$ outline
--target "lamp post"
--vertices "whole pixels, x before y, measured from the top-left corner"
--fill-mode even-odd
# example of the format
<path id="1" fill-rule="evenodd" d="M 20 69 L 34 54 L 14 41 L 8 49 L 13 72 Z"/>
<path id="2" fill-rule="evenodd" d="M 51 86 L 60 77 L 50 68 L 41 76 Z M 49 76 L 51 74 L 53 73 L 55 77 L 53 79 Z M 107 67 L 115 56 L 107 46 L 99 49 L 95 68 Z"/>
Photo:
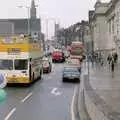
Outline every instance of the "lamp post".
<path id="1" fill-rule="evenodd" d="M 18 6 L 18 8 L 26 8 L 27 9 L 28 17 L 28 21 L 27 19 L 28 25 L 28 29 L 27 27 L 28 31 L 28 36 L 30 33 L 30 7 L 28 6 Z"/>

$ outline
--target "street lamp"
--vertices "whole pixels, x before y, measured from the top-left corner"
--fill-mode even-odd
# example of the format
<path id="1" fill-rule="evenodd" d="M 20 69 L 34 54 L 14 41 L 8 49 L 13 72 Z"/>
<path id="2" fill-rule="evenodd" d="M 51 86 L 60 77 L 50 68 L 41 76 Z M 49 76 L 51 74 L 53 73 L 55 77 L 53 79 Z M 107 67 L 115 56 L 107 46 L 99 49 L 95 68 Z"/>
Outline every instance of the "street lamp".
<path id="1" fill-rule="evenodd" d="M 30 33 L 30 7 L 28 6 L 18 6 L 18 8 L 26 8 L 27 9 L 28 17 L 28 36 Z"/>

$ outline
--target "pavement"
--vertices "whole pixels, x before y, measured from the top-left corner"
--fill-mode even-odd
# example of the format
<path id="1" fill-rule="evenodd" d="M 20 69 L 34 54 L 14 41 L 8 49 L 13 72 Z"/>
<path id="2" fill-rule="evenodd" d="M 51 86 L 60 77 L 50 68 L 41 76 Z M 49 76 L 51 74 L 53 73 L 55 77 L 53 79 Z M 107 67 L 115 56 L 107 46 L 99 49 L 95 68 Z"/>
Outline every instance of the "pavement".
<path id="1" fill-rule="evenodd" d="M 91 118 L 91 120 L 103 120 L 101 119 L 108 120 L 120 120 L 120 85 L 120 64 L 116 64 L 114 73 L 111 72 L 109 65 L 105 65 L 101 66 L 97 65 L 92 66 L 91 62 L 90 65 L 90 74 L 87 82 L 87 80 L 84 81 L 85 91 L 85 99 L 86 107 Z M 87 71 L 86 71 L 88 67 L 85 63 L 84 66 L 84 72 L 85 70 L 87 75 Z"/>
<path id="2" fill-rule="evenodd" d="M 62 71 L 64 64 L 53 64 L 53 68 L 51 73 L 49 74 L 44 74 L 42 80 L 37 82 L 31 86 L 26 88 L 10 87 L 6 87 L 5 90 L 7 94 L 7 98 L 4 102 L 0 103 L 0 120 L 70 120 L 71 118 L 71 104 L 74 92 L 74 90 L 77 85 L 78 84 L 67 83 L 63 83 L 62 80 Z"/>

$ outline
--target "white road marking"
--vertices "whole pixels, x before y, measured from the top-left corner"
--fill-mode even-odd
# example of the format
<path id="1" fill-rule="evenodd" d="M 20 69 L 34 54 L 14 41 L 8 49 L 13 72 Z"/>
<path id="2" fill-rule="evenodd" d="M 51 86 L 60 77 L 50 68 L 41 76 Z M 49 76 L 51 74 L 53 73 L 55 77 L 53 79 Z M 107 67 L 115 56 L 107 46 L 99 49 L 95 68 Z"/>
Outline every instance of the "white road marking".
<path id="1" fill-rule="evenodd" d="M 54 93 L 59 89 L 57 88 L 53 88 L 51 92 L 52 94 L 56 94 Z"/>
<path id="2" fill-rule="evenodd" d="M 10 118 L 16 110 L 16 108 L 13 108 L 7 116 L 6 116 L 4 120 L 9 120 Z"/>
<path id="3" fill-rule="evenodd" d="M 77 91 L 77 87 L 75 87 L 74 92 L 73 99 L 72 97 L 71 109 L 71 114 L 72 120 L 75 120 L 74 108 L 75 96 Z"/>
<path id="4" fill-rule="evenodd" d="M 58 88 L 53 88 L 51 92 L 51 94 L 55 95 L 56 96 L 60 96 L 62 93 L 58 91 Z"/>
<path id="5" fill-rule="evenodd" d="M 33 94 L 32 92 L 30 93 L 22 100 L 20 101 L 23 103 L 30 98 Z"/>
<path id="6" fill-rule="evenodd" d="M 50 76 L 45 79 L 47 80 L 53 80 L 52 76 Z"/>

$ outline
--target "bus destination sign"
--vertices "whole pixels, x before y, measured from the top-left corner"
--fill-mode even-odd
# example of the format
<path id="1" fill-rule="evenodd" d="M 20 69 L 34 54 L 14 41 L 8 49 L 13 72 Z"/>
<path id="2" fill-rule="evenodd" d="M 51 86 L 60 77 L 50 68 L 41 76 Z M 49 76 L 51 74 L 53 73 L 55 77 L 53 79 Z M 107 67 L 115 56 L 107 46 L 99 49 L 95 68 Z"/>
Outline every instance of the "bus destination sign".
<path id="1" fill-rule="evenodd" d="M 11 55 L 16 55 L 20 54 L 21 51 L 20 48 L 8 48 L 8 54 Z"/>

